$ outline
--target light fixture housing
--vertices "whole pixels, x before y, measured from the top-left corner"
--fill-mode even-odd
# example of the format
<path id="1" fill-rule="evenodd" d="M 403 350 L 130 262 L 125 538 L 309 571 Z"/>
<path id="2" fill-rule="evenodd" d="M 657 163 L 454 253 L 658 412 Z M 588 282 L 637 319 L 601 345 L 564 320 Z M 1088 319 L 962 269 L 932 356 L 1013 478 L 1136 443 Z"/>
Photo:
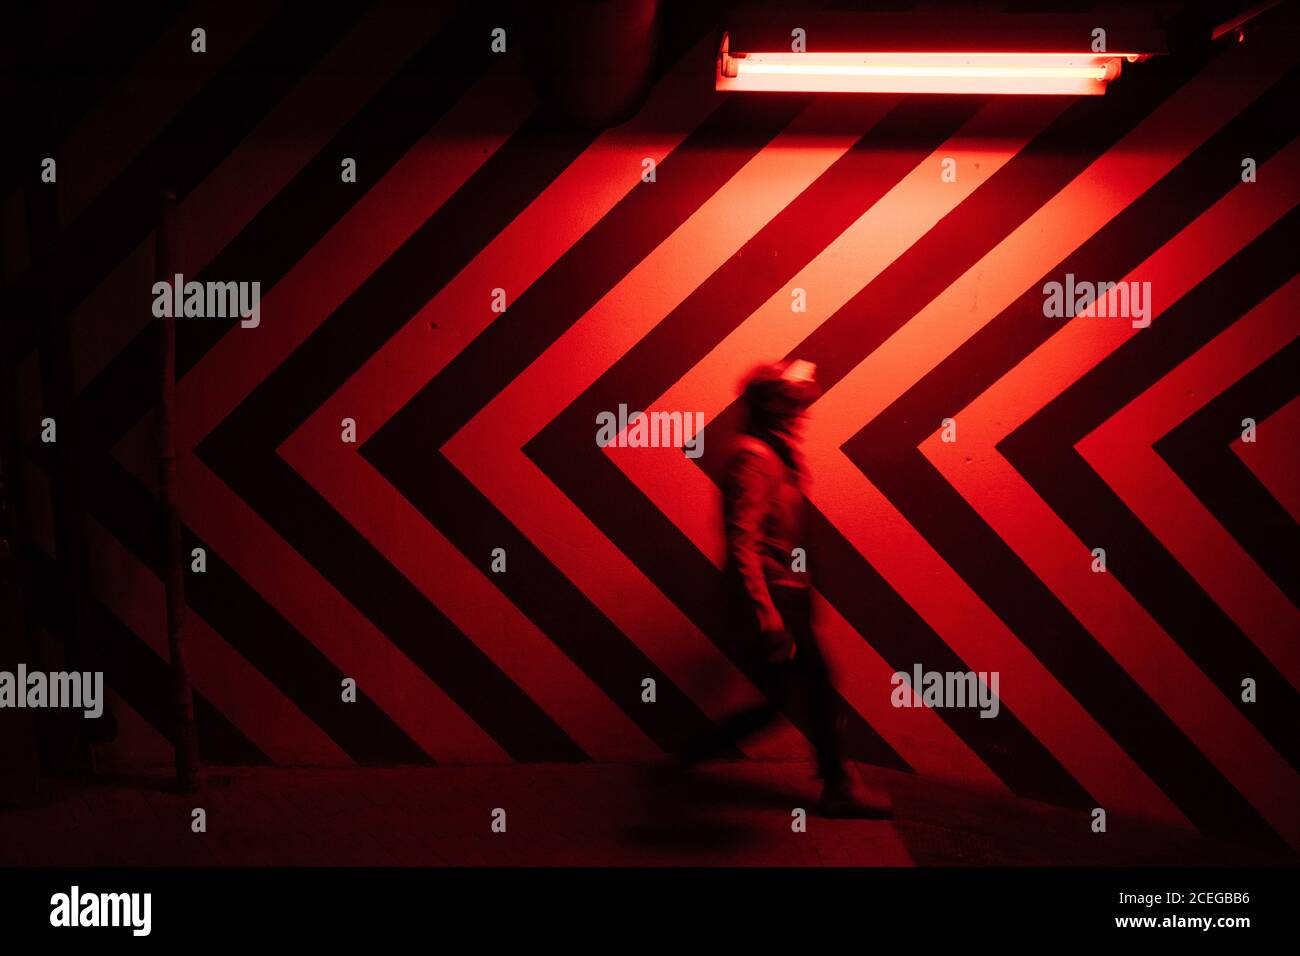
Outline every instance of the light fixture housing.
<path id="1" fill-rule="evenodd" d="M 931 16 L 843 15 L 765 17 L 732 24 L 723 35 L 716 64 L 716 89 L 726 91 L 841 93 L 1045 95 L 1102 95 L 1124 66 L 1165 50 L 1160 32 L 1126 22 L 1089 25 L 1090 19 L 1031 16 L 990 16 L 936 26 Z M 796 39 L 804 43 L 803 49 L 795 52 Z"/>

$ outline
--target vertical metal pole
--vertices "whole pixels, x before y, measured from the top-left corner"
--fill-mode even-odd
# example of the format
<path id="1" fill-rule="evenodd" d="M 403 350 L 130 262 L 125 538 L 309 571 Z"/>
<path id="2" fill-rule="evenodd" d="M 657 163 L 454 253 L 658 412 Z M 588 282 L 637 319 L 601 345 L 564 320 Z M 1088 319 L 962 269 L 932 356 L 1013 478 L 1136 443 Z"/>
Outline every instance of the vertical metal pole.
<path id="1" fill-rule="evenodd" d="M 0 620 L 6 623 L 0 630 L 0 668 L 12 670 L 19 661 L 39 666 L 39 640 L 36 631 L 27 563 L 30 544 L 34 539 L 22 465 L 24 454 L 21 440 L 22 396 L 16 365 L 9 348 L 14 300 L 12 287 L 15 277 L 10 265 L 18 258 L 10 245 L 10 235 L 0 236 L 0 342 Z M 0 803 L 18 804 L 32 801 L 38 792 L 39 756 L 36 722 L 29 711 L 10 711 L 0 716 Z M 0 205 L 0 216 L 16 215 L 24 194 L 11 194 L 7 208 Z"/>
<path id="2" fill-rule="evenodd" d="M 177 787 L 184 793 L 197 790 L 199 763 L 192 690 L 185 650 L 183 627 L 185 604 L 181 531 L 176 502 L 175 405 L 175 320 L 173 316 L 159 318 L 159 385 L 157 413 L 158 484 L 165 532 L 164 575 L 166 603 L 166 620 L 173 686 L 175 767 Z M 162 199 L 162 217 L 156 236 L 156 268 L 159 280 L 172 282 L 176 245 L 176 203 L 174 193 L 164 192 Z"/>
<path id="3" fill-rule="evenodd" d="M 34 305 L 41 320 L 39 363 L 44 414 L 56 422 L 57 436 L 48 449 L 56 576 L 50 618 L 55 633 L 62 639 L 64 665 L 72 670 L 95 671 L 103 669 L 101 652 L 93 625 L 93 587 L 90 549 L 87 534 L 88 499 L 87 472 L 89 439 L 75 392 L 69 310 L 63 290 L 63 270 L 57 186 L 30 178 L 26 185 L 30 246 L 40 290 Z M 65 710 L 36 717 L 46 744 L 43 755 L 46 767 L 56 773 L 83 774 L 93 772 L 92 732 L 104 732 L 114 725 L 108 709 L 99 721 L 88 722 Z"/>

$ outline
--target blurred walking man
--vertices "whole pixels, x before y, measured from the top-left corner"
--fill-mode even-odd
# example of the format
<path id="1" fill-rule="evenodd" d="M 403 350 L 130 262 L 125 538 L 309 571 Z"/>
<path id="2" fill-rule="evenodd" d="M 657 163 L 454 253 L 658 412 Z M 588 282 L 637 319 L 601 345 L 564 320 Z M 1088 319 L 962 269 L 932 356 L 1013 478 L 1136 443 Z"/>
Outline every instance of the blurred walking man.
<path id="1" fill-rule="evenodd" d="M 808 727 L 823 784 L 820 812 L 828 816 L 887 817 L 890 812 L 882 795 L 872 794 L 843 755 L 838 708 L 828 669 L 814 634 L 809 576 L 795 560 L 794 549 L 805 547 L 807 474 L 800 453 L 802 425 L 808 408 L 819 395 L 813 364 L 799 360 L 761 366 L 748 378 L 742 394 L 749 420 L 732 453 L 723 488 L 727 552 L 725 575 L 728 629 L 740 655 L 752 661 L 769 703 L 728 719 L 687 754 L 688 762 L 715 754 L 772 723 L 785 705 L 798 702 L 809 718 Z"/>

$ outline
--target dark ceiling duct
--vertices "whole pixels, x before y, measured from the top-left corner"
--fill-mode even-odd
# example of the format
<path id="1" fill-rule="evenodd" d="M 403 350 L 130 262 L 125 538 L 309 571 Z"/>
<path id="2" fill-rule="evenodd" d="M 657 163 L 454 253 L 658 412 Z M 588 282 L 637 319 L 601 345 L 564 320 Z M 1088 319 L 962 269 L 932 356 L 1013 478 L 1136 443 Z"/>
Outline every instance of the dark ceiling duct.
<path id="1" fill-rule="evenodd" d="M 524 47 L 529 72 L 540 99 L 562 118 L 582 126 L 607 127 L 628 118 L 639 108 L 649 87 L 656 51 L 658 0 L 567 0 L 555 3 L 529 3 L 523 5 Z"/>

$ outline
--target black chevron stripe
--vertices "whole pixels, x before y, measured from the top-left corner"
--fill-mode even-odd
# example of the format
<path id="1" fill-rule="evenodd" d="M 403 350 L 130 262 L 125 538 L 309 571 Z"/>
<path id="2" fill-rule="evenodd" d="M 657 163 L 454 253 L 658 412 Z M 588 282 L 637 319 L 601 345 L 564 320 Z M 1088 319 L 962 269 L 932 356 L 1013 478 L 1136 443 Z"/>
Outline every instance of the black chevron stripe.
<path id="1" fill-rule="evenodd" d="M 1242 673 L 1249 673 L 1271 692 L 1241 712 L 1294 767 L 1300 759 L 1300 738 L 1294 734 L 1294 715 L 1300 708 L 1300 695 L 1160 542 L 1073 448 L 1074 443 L 1133 399 L 1153 381 L 1169 372 L 1296 273 L 1300 263 L 1300 211 L 1298 207 L 1166 311 L 1160 320 L 1113 353 L 1004 441 L 1007 456 L 1083 540 L 1107 543 L 1107 567 L 1215 684 L 1235 702 Z"/>
<path id="2" fill-rule="evenodd" d="M 207 553 L 207 573 L 186 576 L 186 605 L 206 620 L 235 650 L 285 692 L 286 696 L 358 763 L 368 764 L 428 762 L 428 757 L 382 710 L 361 696 L 355 704 L 343 705 L 338 690 L 344 675 L 286 621 L 205 542 L 183 526 L 183 554 L 201 546 Z M 88 511 L 150 571 L 161 579 L 163 534 L 157 498 L 104 451 L 94 455 L 96 480 L 88 483 Z M 51 466 L 49 446 L 36 443 L 27 446 L 31 461 L 48 472 Z"/>
<path id="3" fill-rule="evenodd" d="M 490 64 L 480 45 L 461 44 L 457 40 L 473 30 L 478 20 L 467 15 L 450 22 L 404 66 L 211 262 L 198 278 L 256 277 L 268 292 L 364 197 L 366 187 L 338 188 L 339 156 L 362 156 L 365 181 L 378 182 L 435 121 L 453 106 Z M 158 349 L 151 329 L 145 328 L 83 391 L 78 403 L 89 413 L 97 446 L 110 448 L 153 407 L 155 395 L 134 385 L 150 380 Z M 229 323 L 177 323 L 177 373 L 180 378 L 200 361 L 223 336 L 235 330 Z M 199 223 L 184 223 L 181 228 L 201 228 Z"/>
<path id="4" fill-rule="evenodd" d="M 98 600 L 92 602 L 90 610 L 101 653 L 99 661 L 105 672 L 105 683 L 164 737 L 171 739 L 174 722 L 173 711 L 166 694 L 172 677 L 168 665 L 140 638 Z M 201 758 L 207 762 L 251 765 L 270 764 L 270 759 L 237 728 L 203 695 L 196 691 L 194 695 L 195 718 Z M 55 578 L 57 572 L 52 558 L 33 548 L 28 555 L 34 573 L 37 607 L 52 608 L 57 592 Z"/>
<path id="5" fill-rule="evenodd" d="M 198 447 L 200 457 L 333 583 L 335 587 L 448 693 L 459 706 L 514 757 L 523 760 L 576 760 L 585 757 L 580 748 L 399 572 L 275 453 L 279 444 L 342 384 L 589 144 L 594 134 L 574 131 L 558 135 L 539 117 L 519 131 L 333 314 Z M 425 425 L 413 447 L 424 447 L 429 427 Z"/>
<path id="6" fill-rule="evenodd" d="M 2 43 L 6 63 L 15 64 L 12 94 L 1 103 L 5 116 L 16 117 L 26 133 L 16 138 L 21 147 L 7 150 L 0 164 L 0 193 L 6 194 L 39 168 L 39 161 L 67 136 L 83 117 L 94 110 L 100 98 L 162 34 L 186 3 L 161 1 L 151 4 L 100 3 L 65 43 L 52 50 L 46 40 L 54 31 L 56 22 L 69 14 L 57 4 L 31 4 L 11 15 L 6 11 L 8 35 Z"/>
<path id="7" fill-rule="evenodd" d="M 213 277 L 257 276 L 268 290 L 291 270 L 319 240 L 358 203 L 371 184 L 380 182 L 418 140 L 466 94 L 498 58 L 485 44 L 463 42 L 465 37 L 486 35 L 489 19 L 480 11 L 468 11 L 447 22 L 414 56 L 407 60 L 371 99 L 203 272 Z M 226 329 L 203 323 L 182 323 L 178 329 L 178 372 L 185 372 L 200 360 Z M 360 182 L 353 188 L 339 187 L 340 162 L 343 157 L 358 158 Z"/>
<path id="8" fill-rule="evenodd" d="M 94 626 L 105 655 L 105 682 L 162 735 L 172 741 L 174 723 L 173 710 L 164 692 L 170 685 L 172 675 L 167 663 L 97 601 L 92 609 Z M 236 727 L 202 693 L 194 692 L 194 715 L 201 759 L 212 764 L 265 765 L 273 762 Z"/>
<path id="9" fill-rule="evenodd" d="M 506 547 L 513 565 L 527 573 L 498 576 L 497 585 L 526 614 L 658 744 L 674 750 L 710 726 L 696 706 L 446 459 L 434 452 L 589 308 L 659 244 L 798 114 L 808 99 L 782 96 L 769 101 L 733 100 L 723 105 L 660 164 L 654 190 L 635 188 L 566 253 L 362 448 L 363 454 L 471 560 L 478 561 L 494 547 Z M 634 690 L 646 676 L 655 678 L 660 690 L 655 708 L 638 707 Z M 412 443 L 430 449 L 429 455 L 409 455 Z"/>
<path id="10" fill-rule="evenodd" d="M 1113 113 L 1085 100 L 1075 104 L 977 192 L 941 222 L 792 353 L 817 361 L 821 378 L 830 389 L 857 361 L 891 334 L 1142 118 L 1171 92 L 1187 74 L 1157 74 L 1150 84 L 1115 97 Z M 817 553 L 835 572 L 821 585 L 834 604 L 894 666 L 904 666 L 920 657 L 945 668 L 966 669 L 953 653 L 889 587 L 828 521 L 818 518 Z M 1009 740 L 988 740 L 988 721 L 962 721 L 960 713 L 952 715 L 954 728 L 1015 790 L 1062 802 L 1086 802 L 1081 789 L 1019 724 Z M 1021 754 L 1038 750 L 1039 760 L 1054 768 L 1052 774 L 1024 771 Z M 740 411 L 733 405 L 723 419 L 735 422 Z M 1086 153 L 1078 149 L 1079 142 L 1090 144 Z"/>
<path id="11" fill-rule="evenodd" d="M 1254 837 L 1272 838 L 1255 812 L 1161 710 L 1095 641 L 1054 595 L 915 448 L 944 416 L 958 412 L 1055 331 L 1041 320 L 1041 279 L 847 445 L 845 450 L 1062 683 L 1193 821 L 1210 829 L 1238 819 Z M 1239 137 L 1256 135 L 1274 121 L 1268 111 L 1289 94 L 1280 86 L 1233 121 L 1050 274 L 1072 271 L 1080 275 L 1121 275 L 1231 187 L 1235 168 Z"/>
<path id="12" fill-rule="evenodd" d="M 1300 342 L 1293 342 L 1225 391 L 1155 444 L 1155 450 L 1292 602 L 1300 607 L 1300 570 L 1294 557 L 1300 553 L 1300 527 L 1288 512 L 1231 449 L 1231 443 L 1240 438 L 1243 418 L 1253 418 L 1260 423 L 1300 394 Z"/>
<path id="13" fill-rule="evenodd" d="M 982 99 L 911 100 L 895 108 L 662 321 L 526 446 L 524 451 L 705 634 L 728 652 L 735 649 L 725 638 L 720 576 L 714 567 L 592 442 L 592 424 L 598 412 L 626 402 L 629 408 L 644 408 L 722 340 L 982 106 Z M 845 743 L 853 757 L 878 765 L 906 769 L 903 759 L 850 707 L 842 708 L 849 717 Z M 807 713 L 802 708 L 788 714 L 797 726 L 808 727 Z M 743 670 L 748 662 L 733 656 Z"/>
<path id="14" fill-rule="evenodd" d="M 1191 63 L 1152 71 L 1141 86 L 1119 87 L 1108 93 L 1106 107 L 1085 99 L 1074 105 L 987 184 L 916 244 L 911 250 L 796 350 L 817 362 L 828 388 L 857 361 L 856 355 L 871 351 L 1078 173 L 1148 115 L 1200 66 Z M 973 586 L 982 599 L 997 611 L 1011 599 L 996 597 L 1022 593 L 987 575 L 987 548 L 974 549 L 969 538 L 959 534 L 954 544 L 977 561 L 956 563 L 948 543 L 957 529 L 970 528 L 969 516 L 934 518 L 954 502 L 964 509 L 966 504 L 943 482 L 928 482 L 924 494 L 901 478 L 891 483 L 869 469 L 868 473 L 918 529 Z M 879 614 L 848 581 L 835 584 L 845 605 L 836 604 L 850 621 L 888 642 L 879 649 L 897 667 L 924 653 L 924 660 L 938 659 L 932 646 L 937 643 L 945 656 L 953 656 L 909 608 L 893 626 L 881 626 Z M 895 448 L 905 459 L 921 437 L 920 424 L 940 421 L 910 407 L 906 395 L 844 446 L 847 455 L 863 468 L 862 454 L 882 455 Z M 1073 780 L 1062 781 L 1063 769 L 1057 777 L 1060 794 L 1044 793 L 1044 783 L 1025 773 L 1015 751 L 1003 749 L 987 760 L 1014 789 L 1061 802 L 1087 799 Z M 845 558 L 865 567 L 865 561 L 826 524 L 833 537 L 837 570 Z M 1043 660 L 1038 644 L 1046 642 L 1046 631 L 1016 628 L 1022 640 L 1031 641 L 1034 634 L 1045 635 L 1029 645 Z M 886 428 L 918 431 L 917 439 L 875 432 Z M 935 262 L 953 263 L 952 271 L 934 269 Z M 989 733 L 974 721 L 967 733 Z M 1085 706 L 1107 708 L 1108 697 Z M 907 507 L 909 494 L 922 505 L 918 508 Z M 999 538 L 989 530 L 988 535 L 1004 550 Z M 927 635 L 926 644 L 919 643 L 917 634 Z M 962 377 L 963 389 L 971 379 Z"/>
<path id="15" fill-rule="evenodd" d="M 318 60 L 325 55 L 362 11 L 345 5 L 327 6 L 309 17 L 290 5 L 280 12 L 226 66 L 137 158 L 61 235 L 59 241 L 63 279 L 61 294 L 69 309 L 77 305 L 151 232 L 157 221 L 156 197 L 163 183 L 171 186 L 180 200 L 200 184 Z M 16 354 L 23 355 L 36 344 L 36 323 L 31 305 L 39 294 L 35 276 L 29 273 L 15 288 L 19 307 L 15 332 Z"/>
<path id="16" fill-rule="evenodd" d="M 364 196 L 363 187 L 320 189 L 337 178 L 339 155 L 362 156 L 367 180 L 377 181 L 487 67 L 487 56 L 476 46 L 450 43 L 475 25 L 472 17 L 455 19 L 408 62 L 203 271 L 206 276 L 257 275 L 268 289 L 283 277 L 317 240 Z M 280 685 L 293 684 L 292 698 L 359 763 L 428 762 L 426 754 L 369 701 L 359 713 L 337 714 L 340 677 L 330 662 L 209 549 L 211 573 L 187 594 L 190 602 L 241 654 Z M 110 457 L 115 443 L 151 409 L 156 396 L 140 384 L 151 381 L 157 354 L 156 329 L 147 326 L 82 392 L 77 405 L 90 424 L 93 468 L 103 488 L 119 488 L 121 493 L 96 496 L 95 511 L 107 527 L 117 529 L 143 560 L 149 560 L 151 543 L 131 534 L 149 499 L 143 488 Z M 182 374 L 203 358 L 228 327 L 201 323 L 179 324 L 177 370 Z M 250 619 L 260 623 L 253 633 L 248 626 Z"/>
<path id="17" fill-rule="evenodd" d="M 186 576 L 186 602 L 234 649 L 269 680 L 358 764 L 430 763 L 429 757 L 374 701 L 361 694 L 355 703 L 343 703 L 339 689 L 345 675 L 313 644 L 305 638 L 222 559 L 221 554 L 187 527 L 182 528 L 182 554 L 202 547 L 206 553 L 206 573 Z M 108 456 L 104 456 L 91 489 L 90 510 L 118 540 L 161 579 L 162 537 L 157 500 L 129 473 Z"/>

